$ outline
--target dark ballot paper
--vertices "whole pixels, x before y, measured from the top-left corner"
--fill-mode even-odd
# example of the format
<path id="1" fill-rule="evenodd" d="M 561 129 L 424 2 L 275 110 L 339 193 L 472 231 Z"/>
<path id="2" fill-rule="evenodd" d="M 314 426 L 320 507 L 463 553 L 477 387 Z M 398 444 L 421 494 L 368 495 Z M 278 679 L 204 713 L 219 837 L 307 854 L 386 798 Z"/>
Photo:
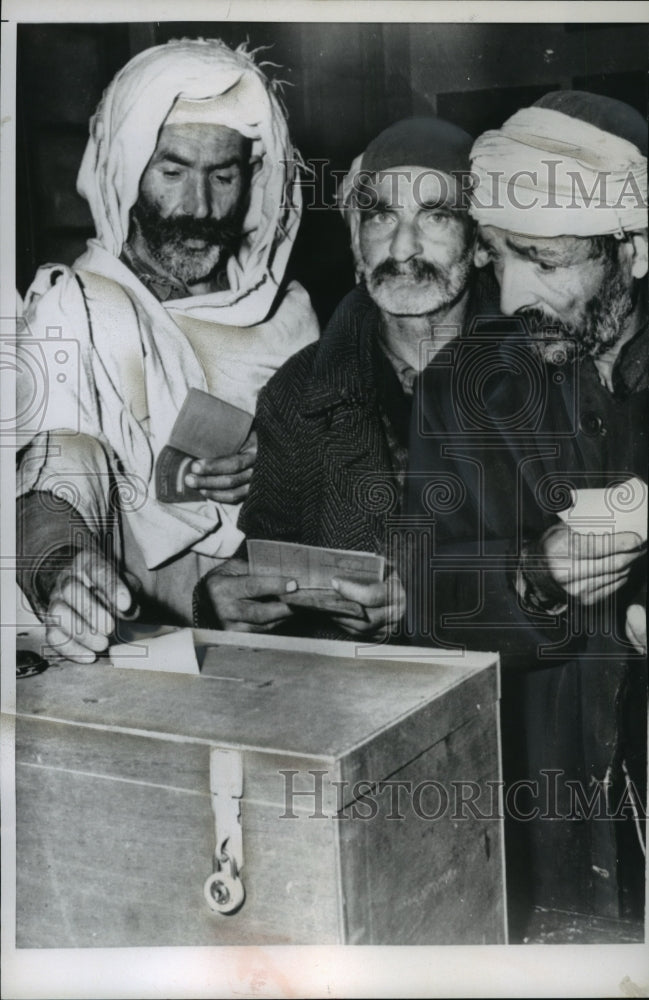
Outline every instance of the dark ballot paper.
<path id="1" fill-rule="evenodd" d="M 173 427 L 169 442 L 161 451 L 156 461 L 155 474 L 156 497 L 160 502 L 169 503 L 200 501 L 205 499 L 199 491 L 185 485 L 185 476 L 189 473 L 191 465 L 195 459 L 218 458 L 237 453 L 243 446 L 251 430 L 253 415 L 206 392 L 193 388 L 188 393 Z"/>
<path id="2" fill-rule="evenodd" d="M 366 552 L 332 549 L 295 543 L 269 540 L 247 539 L 247 548 L 250 574 L 263 576 L 277 575 L 297 581 L 298 589 L 294 592 L 280 595 L 282 601 L 291 607 L 326 612 L 347 617 L 366 619 L 365 610 L 361 604 L 341 597 L 330 585 L 333 577 L 343 578 L 361 583 L 375 583 L 383 580 L 385 571 L 385 557 Z"/>

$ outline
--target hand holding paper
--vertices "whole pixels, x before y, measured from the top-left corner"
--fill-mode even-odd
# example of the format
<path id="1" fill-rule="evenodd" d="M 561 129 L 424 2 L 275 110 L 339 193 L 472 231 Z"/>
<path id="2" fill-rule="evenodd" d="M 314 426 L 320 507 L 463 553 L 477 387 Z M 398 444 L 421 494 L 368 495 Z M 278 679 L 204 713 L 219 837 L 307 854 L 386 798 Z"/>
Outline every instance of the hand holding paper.
<path id="1" fill-rule="evenodd" d="M 156 496 L 161 502 L 172 503 L 199 501 L 210 499 L 223 503 L 237 503 L 247 495 L 257 450 L 256 432 L 251 431 L 252 415 L 208 393 L 193 388 L 189 392 L 174 424 L 168 445 L 163 448 L 156 462 Z"/>
<path id="2" fill-rule="evenodd" d="M 644 553 L 644 547 L 640 535 L 633 532 L 606 533 L 585 535 L 572 530 L 561 522 L 548 528 L 541 540 L 550 575 L 567 593 L 585 605 L 595 604 L 620 588 L 627 579 L 634 561 Z"/>
<path id="3" fill-rule="evenodd" d="M 634 561 L 643 554 L 647 538 L 647 484 L 636 477 L 604 488 L 571 489 L 571 506 L 557 513 L 561 522 L 548 529 L 541 540 L 550 575 L 570 595 L 586 605 L 592 605 L 619 589 L 627 579 Z"/>
<path id="4" fill-rule="evenodd" d="M 290 542 L 249 539 L 247 545 L 251 572 L 261 577 L 276 574 L 295 580 L 298 586 L 296 591 L 282 595 L 282 600 L 291 606 L 331 614 L 341 627 L 353 634 L 375 634 L 381 632 L 395 620 L 399 621 L 405 609 L 405 596 L 398 578 L 383 579 L 385 570 L 385 558 L 374 553 L 324 548 Z"/>
<path id="5" fill-rule="evenodd" d="M 605 488 L 590 488 L 570 490 L 571 506 L 559 512 L 558 516 L 575 532 L 582 534 L 606 534 L 628 532 L 635 532 L 643 542 L 647 542 L 648 485 L 636 476 L 623 482 L 614 484 Z"/>
<path id="6" fill-rule="evenodd" d="M 357 602 L 364 608 L 365 614 L 363 619 L 334 616 L 339 625 L 351 634 L 378 637 L 394 629 L 402 618 L 406 607 L 406 597 L 404 589 L 397 575 L 393 573 L 387 580 L 374 583 L 360 583 L 343 579 L 333 579 L 333 587 L 344 598 Z"/>
<path id="7" fill-rule="evenodd" d="M 257 453 L 257 434 L 253 429 L 242 449 L 238 453 L 223 457 L 200 459 L 193 462 L 190 467 L 190 471 L 185 477 L 185 484 L 189 487 L 197 490 L 205 497 L 223 503 L 239 503 L 247 496 Z"/>
<path id="8" fill-rule="evenodd" d="M 285 619 L 291 617 L 293 611 L 279 597 L 296 589 L 296 582 L 277 574 L 261 576 L 249 575 L 247 564 L 239 560 L 230 560 L 227 573 L 214 573 L 206 578 L 205 585 L 218 619 L 218 624 L 221 629 L 249 632 L 268 632 Z"/>
<path id="9" fill-rule="evenodd" d="M 108 638 L 114 631 L 117 617 L 131 612 L 133 603 L 130 591 L 118 574 L 116 568 L 101 552 L 94 550 L 84 550 L 77 554 L 68 568 L 61 570 L 51 595 L 47 615 L 49 623 L 46 634 L 46 641 L 58 655 L 77 662 L 88 663 L 94 661 L 98 653 L 105 651 L 108 646 Z"/>

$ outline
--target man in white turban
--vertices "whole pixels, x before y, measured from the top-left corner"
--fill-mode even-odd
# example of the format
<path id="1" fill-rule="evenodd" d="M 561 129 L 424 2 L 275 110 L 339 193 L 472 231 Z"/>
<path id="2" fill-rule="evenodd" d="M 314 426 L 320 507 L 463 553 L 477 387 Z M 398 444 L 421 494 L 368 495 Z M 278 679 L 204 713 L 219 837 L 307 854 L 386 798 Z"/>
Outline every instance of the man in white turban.
<path id="1" fill-rule="evenodd" d="M 18 354 L 19 519 L 21 583 L 33 606 L 48 619 L 47 641 L 70 658 L 91 660 L 105 648 L 119 616 L 136 614 L 157 622 L 190 623 L 192 586 L 208 568 L 232 557 L 243 537 L 237 525 L 240 502 L 246 495 L 256 450 L 254 430 L 232 455 L 217 451 L 185 467 L 177 489 L 192 491 L 183 503 L 160 502 L 155 469 L 190 390 L 199 390 L 237 408 L 237 415 L 253 414 L 259 389 L 290 355 L 318 337 L 317 323 L 306 292 L 297 284 L 283 281 L 301 212 L 297 154 L 290 143 L 285 116 L 270 82 L 243 48 L 233 51 L 217 39 L 176 41 L 139 53 L 112 80 L 92 121 L 77 186 L 90 205 L 97 233 L 73 268 L 51 265 L 41 268 L 27 294 Z M 202 410 L 194 395 L 193 419 L 200 428 Z"/>
<path id="2" fill-rule="evenodd" d="M 463 485 L 457 503 L 436 514 L 432 573 L 439 568 L 429 620 L 419 627 L 436 641 L 499 650 L 503 667 L 503 763 L 508 786 L 522 791 L 508 800 L 508 858 L 510 886 L 514 893 L 529 878 L 525 902 L 556 910 L 638 918 L 644 907 L 644 888 L 641 834 L 646 766 L 646 627 L 644 617 L 649 390 L 647 310 L 647 212 L 646 123 L 640 114 L 617 100 L 577 91 L 550 94 L 475 141 L 471 156 L 474 182 L 471 213 L 479 224 L 476 264 L 492 263 L 500 288 L 500 306 L 513 332 L 497 341 L 456 344 L 452 380 L 444 370 L 424 372 L 418 398 L 418 433 L 411 447 L 413 479 L 452 476 Z M 586 506 L 571 508 L 571 496 Z"/>

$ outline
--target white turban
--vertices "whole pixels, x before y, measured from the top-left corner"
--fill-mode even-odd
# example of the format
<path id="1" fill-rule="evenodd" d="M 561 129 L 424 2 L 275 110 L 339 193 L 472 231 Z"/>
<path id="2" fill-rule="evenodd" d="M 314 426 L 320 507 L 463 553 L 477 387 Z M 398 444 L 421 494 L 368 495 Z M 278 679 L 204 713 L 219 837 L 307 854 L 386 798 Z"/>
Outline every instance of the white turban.
<path id="1" fill-rule="evenodd" d="M 583 237 L 638 231 L 647 228 L 647 159 L 633 143 L 580 119 L 550 108 L 534 106 L 517 112 L 500 129 L 488 131 L 475 141 L 471 154 L 475 185 L 472 191 L 471 215 L 480 223 L 530 236 L 549 237 L 564 235 Z"/>
<path id="2" fill-rule="evenodd" d="M 156 146 L 160 129 L 174 106 L 177 114 L 187 114 L 188 102 L 204 103 L 210 121 L 237 130 L 252 141 L 252 159 L 258 162 L 251 184 L 249 209 L 243 226 L 246 237 L 238 254 L 229 259 L 227 267 L 229 290 L 218 293 L 220 305 L 230 310 L 227 321 L 237 322 L 236 306 L 244 306 L 247 325 L 265 319 L 280 284 L 297 231 L 301 209 L 301 187 L 295 180 L 300 157 L 290 143 L 285 115 L 268 79 L 242 47 L 234 51 L 218 39 L 174 41 L 146 50 L 131 60 L 112 80 L 90 124 L 90 135 L 77 179 L 78 192 L 88 201 L 96 228 L 98 245 L 118 258 L 128 234 L 130 211 L 137 198 L 140 180 Z"/>

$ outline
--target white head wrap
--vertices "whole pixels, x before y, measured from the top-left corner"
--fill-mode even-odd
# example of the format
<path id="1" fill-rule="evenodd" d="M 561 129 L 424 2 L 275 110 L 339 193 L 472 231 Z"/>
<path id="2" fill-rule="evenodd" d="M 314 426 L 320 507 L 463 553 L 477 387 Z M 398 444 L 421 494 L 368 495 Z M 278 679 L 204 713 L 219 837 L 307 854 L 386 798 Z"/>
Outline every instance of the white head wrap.
<path id="1" fill-rule="evenodd" d="M 480 223 L 531 236 L 550 237 L 565 235 L 584 237 L 638 231 L 647 227 L 647 160 L 633 143 L 580 119 L 547 107 L 531 107 L 517 112 L 498 130 L 487 131 L 475 141 L 471 154 L 475 185 L 472 191 L 471 215 Z"/>
<path id="2" fill-rule="evenodd" d="M 230 258 L 227 267 L 229 289 L 210 295 L 212 304 L 222 307 L 226 322 L 250 325 L 263 320 L 271 309 L 297 232 L 301 210 L 301 189 L 295 178 L 300 160 L 289 139 L 285 115 L 268 79 L 241 46 L 235 52 L 218 39 L 173 41 L 144 51 L 131 60 L 112 80 L 90 125 L 90 135 L 77 179 L 78 192 L 89 202 L 98 237 L 91 242 L 118 258 L 128 234 L 130 210 L 137 199 L 140 179 L 156 146 L 160 129 L 175 104 L 175 114 L 186 114 L 190 102 L 203 106 L 210 122 L 233 128 L 252 140 L 252 158 L 260 162 L 252 177 L 249 208 L 243 227 L 247 235 L 237 255 Z"/>

